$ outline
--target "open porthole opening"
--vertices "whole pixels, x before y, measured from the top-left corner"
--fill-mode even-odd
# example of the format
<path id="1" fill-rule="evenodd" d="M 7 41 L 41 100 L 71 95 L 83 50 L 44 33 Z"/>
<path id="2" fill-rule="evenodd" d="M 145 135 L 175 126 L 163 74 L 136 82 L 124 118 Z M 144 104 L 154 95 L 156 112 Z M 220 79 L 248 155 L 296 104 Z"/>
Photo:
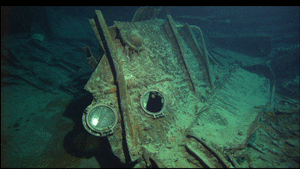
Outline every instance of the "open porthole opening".
<path id="1" fill-rule="evenodd" d="M 144 111 L 148 114 L 152 116 L 154 117 L 152 118 L 157 118 L 165 116 L 164 115 L 164 110 L 166 101 L 163 93 L 159 91 L 155 90 L 150 90 L 146 92 L 142 95 L 141 100 L 141 106 Z"/>

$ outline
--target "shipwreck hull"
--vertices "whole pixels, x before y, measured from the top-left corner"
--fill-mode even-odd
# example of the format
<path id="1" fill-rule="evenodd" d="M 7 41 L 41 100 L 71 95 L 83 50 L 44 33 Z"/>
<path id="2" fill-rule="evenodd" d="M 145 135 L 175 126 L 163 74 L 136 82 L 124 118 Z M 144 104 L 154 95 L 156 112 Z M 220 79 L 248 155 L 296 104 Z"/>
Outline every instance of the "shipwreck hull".
<path id="1" fill-rule="evenodd" d="M 269 83 L 255 74 L 246 71 L 235 65 L 226 67 L 220 65 L 208 54 L 200 27 L 175 23 L 171 16 L 167 15 L 166 19 L 155 19 L 131 22 L 114 22 L 114 25 L 108 28 L 102 15 L 101 11 L 96 11 L 96 17 L 90 21 L 101 46 L 105 52 L 86 85 L 85 89 L 94 95 L 94 100 L 85 112 L 85 117 L 96 104 L 106 105 L 115 111 L 117 115 L 117 124 L 105 132 L 93 131 L 95 135 L 108 137 L 114 154 L 124 163 L 137 163 L 136 167 L 148 167 L 152 166 L 165 167 L 240 167 L 235 158 L 235 153 L 243 150 L 259 126 L 258 120 L 265 110 L 269 96 Z M 253 81 L 249 81 L 249 76 L 256 82 L 255 91 L 248 89 L 249 85 L 253 85 Z M 82 122 L 86 125 L 85 118 Z M 88 131 L 92 128 L 86 127 Z M 243 77 L 247 73 L 247 78 Z"/>

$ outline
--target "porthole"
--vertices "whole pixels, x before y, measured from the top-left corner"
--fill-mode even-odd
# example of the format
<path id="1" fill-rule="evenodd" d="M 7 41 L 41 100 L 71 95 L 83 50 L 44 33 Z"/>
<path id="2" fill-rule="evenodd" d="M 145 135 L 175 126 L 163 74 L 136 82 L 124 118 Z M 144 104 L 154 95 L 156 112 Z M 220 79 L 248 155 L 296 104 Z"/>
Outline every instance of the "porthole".
<path id="1" fill-rule="evenodd" d="M 115 127 L 117 123 L 117 115 L 115 111 L 110 107 L 106 105 L 101 104 L 97 104 L 90 107 L 88 107 L 82 117 L 82 121 L 85 128 L 88 132 L 96 136 L 105 136 L 113 134 L 113 130 Z"/>
<path id="2" fill-rule="evenodd" d="M 166 103 L 166 101 L 165 97 L 163 93 L 157 90 L 150 90 L 146 92 L 141 96 L 141 106 L 144 111 L 145 112 L 150 115 L 154 117 L 152 118 L 157 118 L 165 116 L 164 115 L 164 111 Z"/>

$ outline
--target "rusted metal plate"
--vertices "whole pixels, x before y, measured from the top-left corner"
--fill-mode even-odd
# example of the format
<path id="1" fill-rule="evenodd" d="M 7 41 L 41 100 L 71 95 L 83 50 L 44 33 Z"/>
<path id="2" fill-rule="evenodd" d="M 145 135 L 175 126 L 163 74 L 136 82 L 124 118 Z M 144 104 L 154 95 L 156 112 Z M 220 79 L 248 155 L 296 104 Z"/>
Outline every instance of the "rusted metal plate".
<path id="1" fill-rule="evenodd" d="M 100 102 L 113 105 L 120 115 L 115 134 L 107 137 L 116 156 L 127 163 L 139 160 L 136 167 L 166 166 L 171 167 L 230 167 L 234 166 L 235 161 L 228 161 L 225 149 L 236 149 L 243 148 L 258 127 L 258 121 L 264 106 L 257 108 L 252 107 L 266 104 L 268 95 L 264 96 L 247 90 L 247 85 L 252 85 L 248 79 L 243 77 L 245 71 L 240 69 L 226 70 L 217 82 L 210 67 L 211 66 L 203 37 L 200 45 L 196 42 L 194 33 L 202 34 L 201 30 L 187 25 L 177 25 L 169 15 L 167 20 L 157 19 L 135 22 L 119 22 L 115 21 L 113 26 L 108 28 L 101 13 L 96 11 L 97 17 L 91 22 L 98 38 L 105 51 L 105 55 L 101 60 L 92 75 L 85 88 L 95 96 L 94 102 Z M 266 94 L 267 88 L 262 88 L 264 81 L 249 72 L 249 77 L 258 82 L 257 89 Z M 242 98 L 234 93 L 231 88 L 241 87 L 235 92 L 243 92 L 246 96 Z M 116 87 L 115 93 L 107 94 L 111 87 Z M 149 110 L 160 109 L 149 114 L 145 109 Z M 260 98 L 255 101 L 246 101 L 255 97 Z M 152 114 L 161 113 L 158 117 Z M 197 146 L 201 149 L 196 150 Z"/>

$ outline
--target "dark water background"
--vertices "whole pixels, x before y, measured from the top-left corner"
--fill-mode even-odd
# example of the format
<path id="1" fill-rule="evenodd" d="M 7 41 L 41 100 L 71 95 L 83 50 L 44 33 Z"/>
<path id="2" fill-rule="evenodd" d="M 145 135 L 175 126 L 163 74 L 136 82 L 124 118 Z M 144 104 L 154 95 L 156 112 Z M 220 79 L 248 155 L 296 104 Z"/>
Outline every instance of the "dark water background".
<path id="1" fill-rule="evenodd" d="M 183 15 L 200 16 L 204 17 L 214 15 L 218 19 L 229 19 L 231 22 L 231 28 L 236 29 L 256 29 L 252 31 L 270 33 L 273 35 L 277 35 L 299 31 L 299 7 L 289 6 L 259 6 L 241 7 L 237 6 L 229 7 L 231 6 L 219 7 L 215 6 L 211 7 L 207 7 L 203 6 L 199 7 L 189 6 L 176 6 L 172 7 L 171 14 L 174 17 Z M 5 33 L 17 33 L 30 31 L 30 27 L 33 22 L 39 22 L 44 30 L 49 33 L 48 30 L 49 25 L 46 13 L 45 8 L 50 8 L 63 14 L 78 16 L 82 16 L 88 18 L 94 18 L 94 10 L 101 10 L 109 26 L 112 25 L 114 20 L 119 21 L 131 21 L 132 17 L 139 6 L 116 6 L 118 7 L 110 6 L 82 6 L 74 6 L 70 7 L 66 6 L 60 7 L 43 7 L 39 6 L 35 7 L 30 7 L 14 6 L 12 7 L 3 7 L 2 13 L 3 21 L 7 20 L 4 26 L 9 30 L 2 30 L 7 32 Z M 228 28 L 220 27 L 214 29 L 221 29 L 228 32 L 233 31 Z"/>

